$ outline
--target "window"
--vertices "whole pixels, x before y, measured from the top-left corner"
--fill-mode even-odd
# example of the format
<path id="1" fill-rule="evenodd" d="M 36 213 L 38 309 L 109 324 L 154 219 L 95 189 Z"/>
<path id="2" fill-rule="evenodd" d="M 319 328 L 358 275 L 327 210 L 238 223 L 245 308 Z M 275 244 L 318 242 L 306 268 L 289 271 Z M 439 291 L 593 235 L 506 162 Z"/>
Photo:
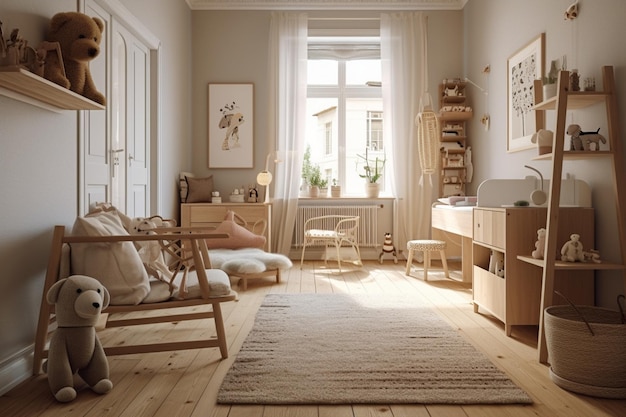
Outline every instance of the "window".
<path id="1" fill-rule="evenodd" d="M 370 37 L 340 37 L 334 38 L 310 37 L 309 43 L 307 106 L 307 136 L 306 141 L 311 151 L 311 163 L 319 166 L 329 183 L 334 179 L 342 186 L 343 195 L 364 196 L 364 179 L 359 176 L 364 173 L 362 156 L 368 151 L 368 158 L 372 161 L 377 157 L 383 160 L 385 150 L 382 125 L 381 61 L 379 55 L 379 39 Z M 369 51 L 364 58 L 363 51 Z"/>

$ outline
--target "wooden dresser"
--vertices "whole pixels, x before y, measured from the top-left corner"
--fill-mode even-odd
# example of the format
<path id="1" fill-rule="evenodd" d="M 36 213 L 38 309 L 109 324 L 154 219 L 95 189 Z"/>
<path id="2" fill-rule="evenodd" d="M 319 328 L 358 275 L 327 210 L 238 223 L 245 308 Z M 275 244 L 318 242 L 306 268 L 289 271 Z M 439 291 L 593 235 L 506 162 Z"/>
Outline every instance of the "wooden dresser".
<path id="1" fill-rule="evenodd" d="M 225 218 L 227 211 L 232 210 L 246 220 L 248 224 L 248 229 L 252 230 L 255 223 L 260 220 L 264 220 L 268 223 L 264 234 L 267 240 L 265 249 L 270 251 L 271 245 L 271 205 L 260 203 L 223 203 L 219 204 L 207 203 L 183 203 L 181 206 L 181 227 L 217 227 Z"/>

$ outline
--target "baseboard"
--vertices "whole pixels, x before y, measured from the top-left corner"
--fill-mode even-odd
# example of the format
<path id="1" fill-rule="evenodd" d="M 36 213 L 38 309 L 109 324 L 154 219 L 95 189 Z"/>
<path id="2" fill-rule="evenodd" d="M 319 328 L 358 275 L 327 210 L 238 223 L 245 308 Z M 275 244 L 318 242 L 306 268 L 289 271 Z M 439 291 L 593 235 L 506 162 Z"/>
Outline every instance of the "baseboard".
<path id="1" fill-rule="evenodd" d="M 10 390 L 31 376 L 34 346 L 30 346 L 25 348 L 6 359 L 0 362 L 0 395 L 3 395 Z"/>
<path id="2" fill-rule="evenodd" d="M 361 258 L 363 261 L 374 260 L 378 260 L 381 250 L 381 248 L 363 247 L 360 248 Z M 322 260 L 324 256 L 324 249 L 319 247 L 312 247 L 306 249 L 305 256 L 305 260 Z M 290 259 L 299 261 L 301 256 L 301 248 L 291 248 L 289 255 Z M 403 251 L 398 250 L 397 256 L 399 262 L 405 263 L 406 261 Z M 384 260 L 394 260 L 390 253 L 384 256 Z M 341 248 L 344 249 L 351 249 L 349 248 Z M 346 257 L 350 259 L 350 256 Z"/>

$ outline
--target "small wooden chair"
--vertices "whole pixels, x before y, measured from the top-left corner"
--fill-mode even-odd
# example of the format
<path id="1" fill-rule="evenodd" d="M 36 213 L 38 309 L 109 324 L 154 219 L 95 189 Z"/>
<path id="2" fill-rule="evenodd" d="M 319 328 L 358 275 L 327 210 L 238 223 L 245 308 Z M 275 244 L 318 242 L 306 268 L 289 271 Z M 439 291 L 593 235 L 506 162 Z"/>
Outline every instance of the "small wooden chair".
<path id="1" fill-rule="evenodd" d="M 196 278 L 199 288 L 199 296 L 195 298 L 170 298 L 165 301 L 132 305 L 110 305 L 103 313 L 109 317 L 105 327 L 130 327 L 140 325 L 212 318 L 215 323 L 216 336 L 201 340 L 168 341 L 159 343 L 112 346 L 104 346 L 106 355 L 118 355 L 213 347 L 219 347 L 223 359 L 229 357 L 221 307 L 221 303 L 235 300 L 238 294 L 231 290 L 227 275 L 222 271 L 211 268 L 205 239 L 218 238 L 227 238 L 228 234 L 207 233 L 202 230 L 187 228 L 171 228 L 155 229 L 155 234 L 147 235 L 85 236 L 65 236 L 65 226 L 55 226 L 52 241 L 52 246 L 45 279 L 34 349 L 33 375 L 38 375 L 41 370 L 42 360 L 47 357 L 47 342 L 50 326 L 54 321 L 54 306 L 47 303 L 46 295 L 50 287 L 60 279 L 65 277 L 62 272 L 64 260 L 72 244 L 110 244 L 122 242 L 135 242 L 158 241 L 173 261 L 173 271 L 174 277 L 181 272 L 185 281 L 191 275 Z M 162 315 L 127 319 L 114 319 L 114 313 L 143 312 L 152 310 L 163 311 Z M 178 314 L 168 314 L 167 309 L 185 307 L 191 307 L 201 305 L 212 305 L 211 311 L 185 312 Z M 212 294 L 212 287 L 217 288 L 217 284 L 214 279 L 218 280 L 223 294 L 218 295 Z M 226 285 L 222 277 L 226 277 Z"/>

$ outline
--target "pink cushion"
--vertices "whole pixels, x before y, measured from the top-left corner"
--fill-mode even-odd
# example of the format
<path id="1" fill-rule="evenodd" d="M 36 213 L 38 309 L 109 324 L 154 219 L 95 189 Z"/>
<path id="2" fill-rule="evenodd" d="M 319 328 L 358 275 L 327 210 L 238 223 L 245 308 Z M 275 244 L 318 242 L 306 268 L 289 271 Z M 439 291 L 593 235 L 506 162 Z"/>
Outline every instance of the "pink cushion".
<path id="1" fill-rule="evenodd" d="M 235 213 L 229 210 L 226 215 L 225 219 L 215 230 L 215 232 L 223 233 L 227 233 L 231 236 L 226 239 L 207 239 L 207 245 L 210 249 L 219 248 L 227 249 L 250 248 L 262 248 L 265 244 L 266 240 L 265 236 L 257 235 L 235 222 Z"/>

